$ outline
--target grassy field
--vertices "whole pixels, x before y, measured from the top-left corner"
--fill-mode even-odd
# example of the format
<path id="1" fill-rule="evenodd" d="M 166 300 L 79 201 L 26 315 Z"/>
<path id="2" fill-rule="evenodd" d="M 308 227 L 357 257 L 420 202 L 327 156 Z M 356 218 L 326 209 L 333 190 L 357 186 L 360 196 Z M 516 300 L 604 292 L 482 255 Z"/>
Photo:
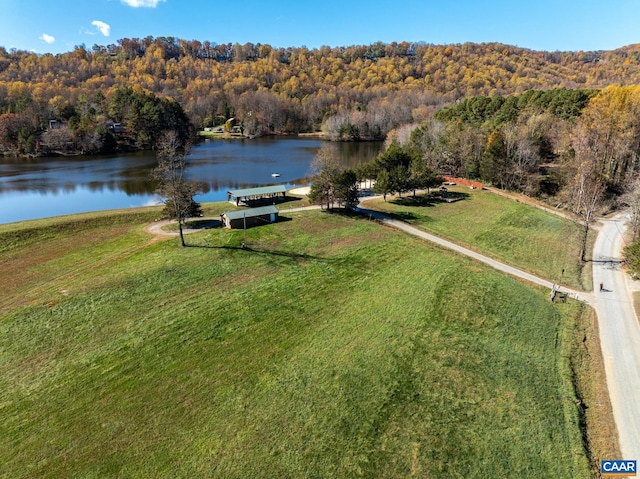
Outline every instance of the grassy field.
<path id="1" fill-rule="evenodd" d="M 415 226 L 486 254 L 545 278 L 578 289 L 591 290 L 591 269 L 583 266 L 579 259 L 580 227 L 568 220 L 488 192 L 461 187 L 449 187 L 451 194 L 464 198 L 454 203 L 445 203 L 438 199 L 425 196 L 393 198 L 367 201 L 366 207 L 391 213 Z"/>
<path id="2" fill-rule="evenodd" d="M 143 232 L 142 226 L 157 212 L 43 222 L 40 227 L 0 228 L 0 266 L 4 274 L 0 304 L 0 478 L 118 477 L 137 478 L 406 477 L 589 477 L 589 462 L 583 447 L 571 359 L 581 344 L 571 332 L 584 312 L 577 303 L 549 304 L 546 291 L 529 288 L 488 268 L 369 221 L 319 212 L 289 213 L 285 222 L 248 230 L 248 250 L 241 250 L 242 231 L 210 230 L 188 236 L 189 248 L 180 248 L 177 240 L 158 240 Z"/>

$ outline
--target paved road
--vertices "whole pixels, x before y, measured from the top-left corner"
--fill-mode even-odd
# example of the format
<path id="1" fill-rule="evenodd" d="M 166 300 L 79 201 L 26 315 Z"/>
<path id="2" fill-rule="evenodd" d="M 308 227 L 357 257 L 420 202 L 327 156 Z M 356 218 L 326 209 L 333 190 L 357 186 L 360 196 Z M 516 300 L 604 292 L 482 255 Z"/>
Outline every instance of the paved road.
<path id="1" fill-rule="evenodd" d="M 628 216 L 620 215 L 612 219 L 603 221 L 594 246 L 593 281 L 596 288 L 596 300 L 594 305 L 598 316 L 600 338 L 612 408 L 618 431 L 621 450 L 624 459 L 634 459 L 640 461 L 640 327 L 634 311 L 631 293 L 628 287 L 630 280 L 622 270 L 620 262 L 624 228 Z M 605 291 L 598 292 L 600 282 L 603 283 Z"/>

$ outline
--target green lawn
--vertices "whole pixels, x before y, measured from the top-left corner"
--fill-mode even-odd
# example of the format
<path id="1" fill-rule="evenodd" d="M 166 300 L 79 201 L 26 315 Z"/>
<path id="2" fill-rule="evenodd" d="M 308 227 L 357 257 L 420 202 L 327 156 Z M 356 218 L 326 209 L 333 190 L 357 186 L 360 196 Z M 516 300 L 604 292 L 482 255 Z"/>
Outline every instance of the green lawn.
<path id="1" fill-rule="evenodd" d="M 584 267 L 579 258 L 581 227 L 570 221 L 546 212 L 488 192 L 461 187 L 449 187 L 451 194 L 463 197 L 461 201 L 446 203 L 438 199 L 422 195 L 391 198 L 367 201 L 365 207 L 391 213 L 417 227 L 489 255 L 547 279 L 575 288 L 586 290 L 591 290 L 590 267 Z"/>
<path id="2" fill-rule="evenodd" d="M 122 216 L 109 228 L 102 219 L 19 233 L 24 240 L 0 251 L 0 266 L 13 272 L 0 306 L 0 478 L 110 478 L 461 477 L 590 477 L 582 446 L 568 360 L 567 333 L 581 309 L 576 303 L 549 304 L 547 291 L 529 288 L 493 270 L 367 220 L 313 212 L 284 214 L 292 220 L 248 230 L 249 251 L 240 249 L 243 231 L 209 230 L 188 237 L 189 248 L 179 248 L 178 240 L 150 241 L 138 216 Z M 11 231 L 0 233 L 0 239 L 8 243 Z"/>

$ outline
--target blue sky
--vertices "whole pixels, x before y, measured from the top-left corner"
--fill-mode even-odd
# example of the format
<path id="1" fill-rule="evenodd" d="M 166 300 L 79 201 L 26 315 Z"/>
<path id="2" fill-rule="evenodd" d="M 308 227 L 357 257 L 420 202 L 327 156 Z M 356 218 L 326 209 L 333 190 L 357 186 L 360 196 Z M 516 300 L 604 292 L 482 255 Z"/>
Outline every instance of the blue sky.
<path id="1" fill-rule="evenodd" d="M 189 40 L 208 40 L 214 43 L 267 43 L 275 47 L 298 47 L 343 46 L 398 41 L 420 41 L 436 44 L 495 41 L 538 50 L 608 50 L 640 42 L 640 0 L 540 0 L 533 2 L 494 0 L 481 1 L 459 0 L 406 0 L 402 1 L 360 0 L 243 0 L 237 1 L 193 0 L 0 0 L 0 46 L 44 53 L 58 53 L 72 50 L 75 45 L 85 44 L 89 48 L 95 44 L 109 45 L 124 37 L 172 36 Z"/>

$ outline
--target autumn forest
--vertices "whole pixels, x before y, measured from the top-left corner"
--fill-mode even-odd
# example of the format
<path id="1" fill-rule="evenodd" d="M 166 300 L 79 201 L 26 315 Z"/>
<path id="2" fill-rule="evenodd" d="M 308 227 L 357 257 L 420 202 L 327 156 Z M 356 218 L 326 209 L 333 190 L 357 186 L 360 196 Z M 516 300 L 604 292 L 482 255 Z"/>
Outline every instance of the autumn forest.
<path id="1" fill-rule="evenodd" d="M 407 42 L 310 49 L 304 47 L 275 48 L 265 44 L 218 44 L 167 37 L 122 39 L 110 45 L 79 46 L 67 54 L 43 55 L 0 48 L 0 150 L 5 154 L 28 156 L 75 152 L 94 153 L 129 148 L 153 148 L 162 131 L 175 130 L 186 140 L 198 129 L 222 125 L 232 117 L 247 135 L 323 132 L 327 138 L 340 141 L 385 140 L 435 172 L 477 178 L 497 186 L 539 196 L 565 196 L 577 213 L 584 209 L 588 187 L 598 184 L 604 198 L 619 195 L 635 177 L 640 141 L 640 55 L 640 44 L 611 51 L 587 52 L 540 52 L 497 43 L 440 45 Z"/>

